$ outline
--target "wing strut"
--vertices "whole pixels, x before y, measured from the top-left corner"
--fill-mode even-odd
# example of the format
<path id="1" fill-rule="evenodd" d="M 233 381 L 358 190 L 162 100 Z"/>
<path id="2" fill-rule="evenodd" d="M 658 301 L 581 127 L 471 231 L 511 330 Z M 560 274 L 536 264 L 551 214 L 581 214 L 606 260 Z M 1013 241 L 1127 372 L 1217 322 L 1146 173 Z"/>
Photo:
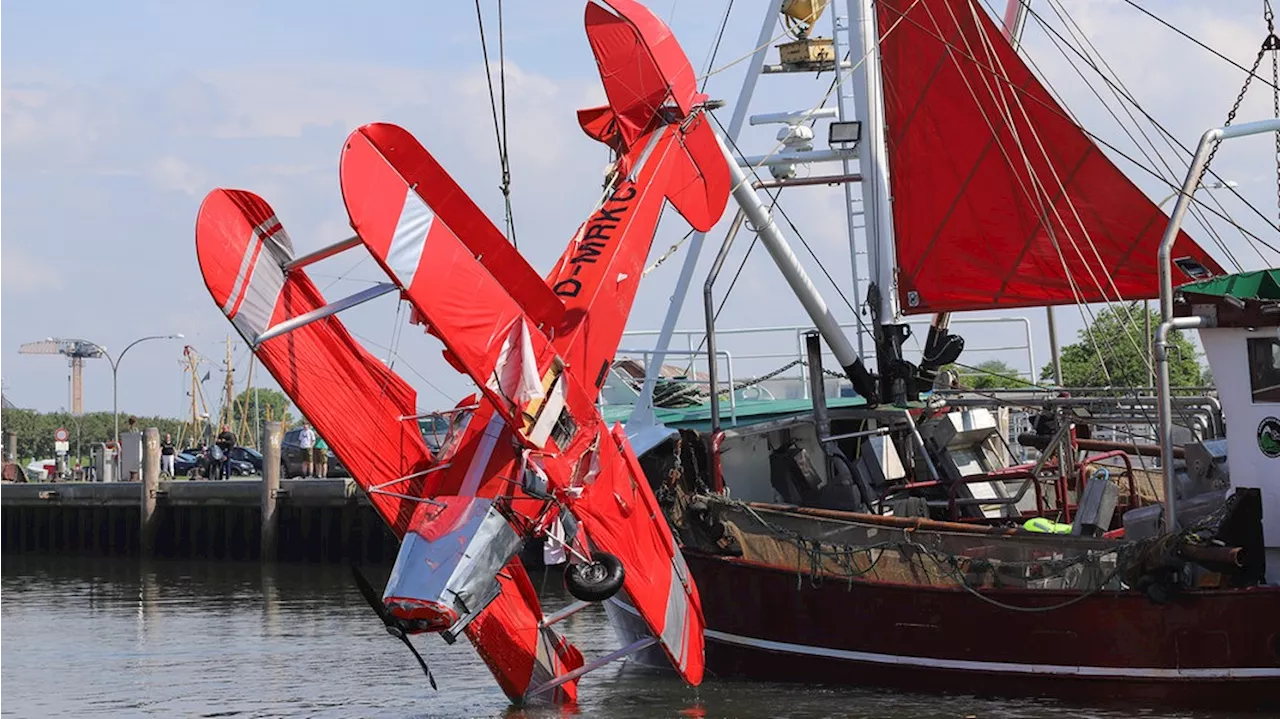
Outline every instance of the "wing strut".
<path id="1" fill-rule="evenodd" d="M 650 635 L 639 639 L 628 645 L 592 661 L 576 669 L 559 676 L 529 691 L 527 696 L 533 696 L 549 690 L 576 679 L 607 664 L 649 647 L 657 643 L 658 639 Z"/>
<path id="2" fill-rule="evenodd" d="M 303 314 L 293 317 L 267 329 L 253 340 L 254 350 L 269 340 L 368 301 L 397 290 L 395 283 L 386 282 L 378 284 L 349 296 L 340 299 Z"/>

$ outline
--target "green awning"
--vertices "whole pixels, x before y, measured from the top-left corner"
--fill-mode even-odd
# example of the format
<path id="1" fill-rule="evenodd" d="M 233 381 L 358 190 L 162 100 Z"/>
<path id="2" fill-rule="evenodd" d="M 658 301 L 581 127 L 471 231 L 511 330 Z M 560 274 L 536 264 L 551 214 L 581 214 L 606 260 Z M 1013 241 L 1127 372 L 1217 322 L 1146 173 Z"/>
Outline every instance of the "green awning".
<path id="1" fill-rule="evenodd" d="M 1223 297 L 1230 296 L 1243 300 L 1280 301 L 1280 267 L 1265 270 L 1227 275 L 1180 286 L 1178 292 Z"/>

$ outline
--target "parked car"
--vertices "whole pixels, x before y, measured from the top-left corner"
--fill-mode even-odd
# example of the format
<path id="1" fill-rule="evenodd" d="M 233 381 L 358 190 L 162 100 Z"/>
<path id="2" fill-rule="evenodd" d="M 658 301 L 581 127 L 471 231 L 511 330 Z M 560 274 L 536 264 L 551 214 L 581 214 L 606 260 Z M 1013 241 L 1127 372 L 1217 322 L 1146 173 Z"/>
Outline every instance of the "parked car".
<path id="1" fill-rule="evenodd" d="M 202 462 L 198 459 L 197 455 L 192 452 L 180 452 L 175 454 L 174 465 L 174 476 L 193 476 L 192 472 L 202 466 Z"/>
<path id="2" fill-rule="evenodd" d="M 252 466 L 253 474 L 261 474 L 262 468 L 263 456 L 258 450 L 246 447 L 236 446 L 231 449 L 230 456 L 233 461 L 245 462 Z"/>
<path id="3" fill-rule="evenodd" d="M 299 439 L 301 428 L 295 428 L 284 433 L 281 448 L 281 469 L 282 477 L 287 478 L 300 477 L 304 476 L 302 450 Z M 348 471 L 341 463 L 331 450 L 327 450 L 327 477 L 346 477 L 350 476 Z"/>
<path id="4" fill-rule="evenodd" d="M 193 452 L 182 452 L 175 455 L 174 468 L 175 476 L 186 476 L 193 478 L 210 476 L 209 465 L 210 461 L 206 455 L 199 455 Z M 235 459 L 234 450 L 230 463 L 230 471 L 232 476 L 248 476 L 257 473 L 252 463 L 244 460 Z"/>

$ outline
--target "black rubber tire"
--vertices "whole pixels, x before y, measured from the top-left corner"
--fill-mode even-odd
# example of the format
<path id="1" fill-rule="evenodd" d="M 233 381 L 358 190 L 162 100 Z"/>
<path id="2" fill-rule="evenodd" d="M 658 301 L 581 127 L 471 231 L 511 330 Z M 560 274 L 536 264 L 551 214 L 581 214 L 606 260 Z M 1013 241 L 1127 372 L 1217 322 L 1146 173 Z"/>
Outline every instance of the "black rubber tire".
<path id="1" fill-rule="evenodd" d="M 594 552 L 590 563 L 573 563 L 566 568 L 564 574 L 564 584 L 569 593 L 578 600 L 594 602 L 603 601 L 615 595 L 624 584 L 625 572 L 622 562 L 615 556 L 604 552 Z"/>

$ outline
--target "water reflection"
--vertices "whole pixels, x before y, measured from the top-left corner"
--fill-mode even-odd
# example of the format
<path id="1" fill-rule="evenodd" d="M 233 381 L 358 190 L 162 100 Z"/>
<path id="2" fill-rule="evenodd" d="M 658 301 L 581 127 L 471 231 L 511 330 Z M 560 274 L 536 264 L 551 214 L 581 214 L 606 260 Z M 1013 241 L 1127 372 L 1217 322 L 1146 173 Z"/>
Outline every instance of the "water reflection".
<path id="1" fill-rule="evenodd" d="M 486 716 L 526 719 L 561 717 L 877 717 L 923 719 L 973 716 L 1018 719 L 1025 717 L 1202 717 L 1207 715 L 1078 709 L 1040 701 L 990 701 L 966 697 L 939 698 L 827 687 L 715 681 L 690 689 L 670 675 L 620 664 L 607 666 L 582 681 L 579 708 L 512 708 L 466 640 L 450 646 L 433 637 L 416 638 L 441 688 L 433 693 L 410 653 L 386 632 L 362 599 L 344 566 L 82 560 L 6 556 L 3 563 L 2 652 L 5 716 L 44 716 L 429 717 Z M 592 607 L 557 625 L 591 658 L 619 646 L 601 609 Z M 569 603 L 557 574 L 532 576 L 549 613 Z M 380 587 L 387 569 L 370 568 L 370 580 Z"/>

